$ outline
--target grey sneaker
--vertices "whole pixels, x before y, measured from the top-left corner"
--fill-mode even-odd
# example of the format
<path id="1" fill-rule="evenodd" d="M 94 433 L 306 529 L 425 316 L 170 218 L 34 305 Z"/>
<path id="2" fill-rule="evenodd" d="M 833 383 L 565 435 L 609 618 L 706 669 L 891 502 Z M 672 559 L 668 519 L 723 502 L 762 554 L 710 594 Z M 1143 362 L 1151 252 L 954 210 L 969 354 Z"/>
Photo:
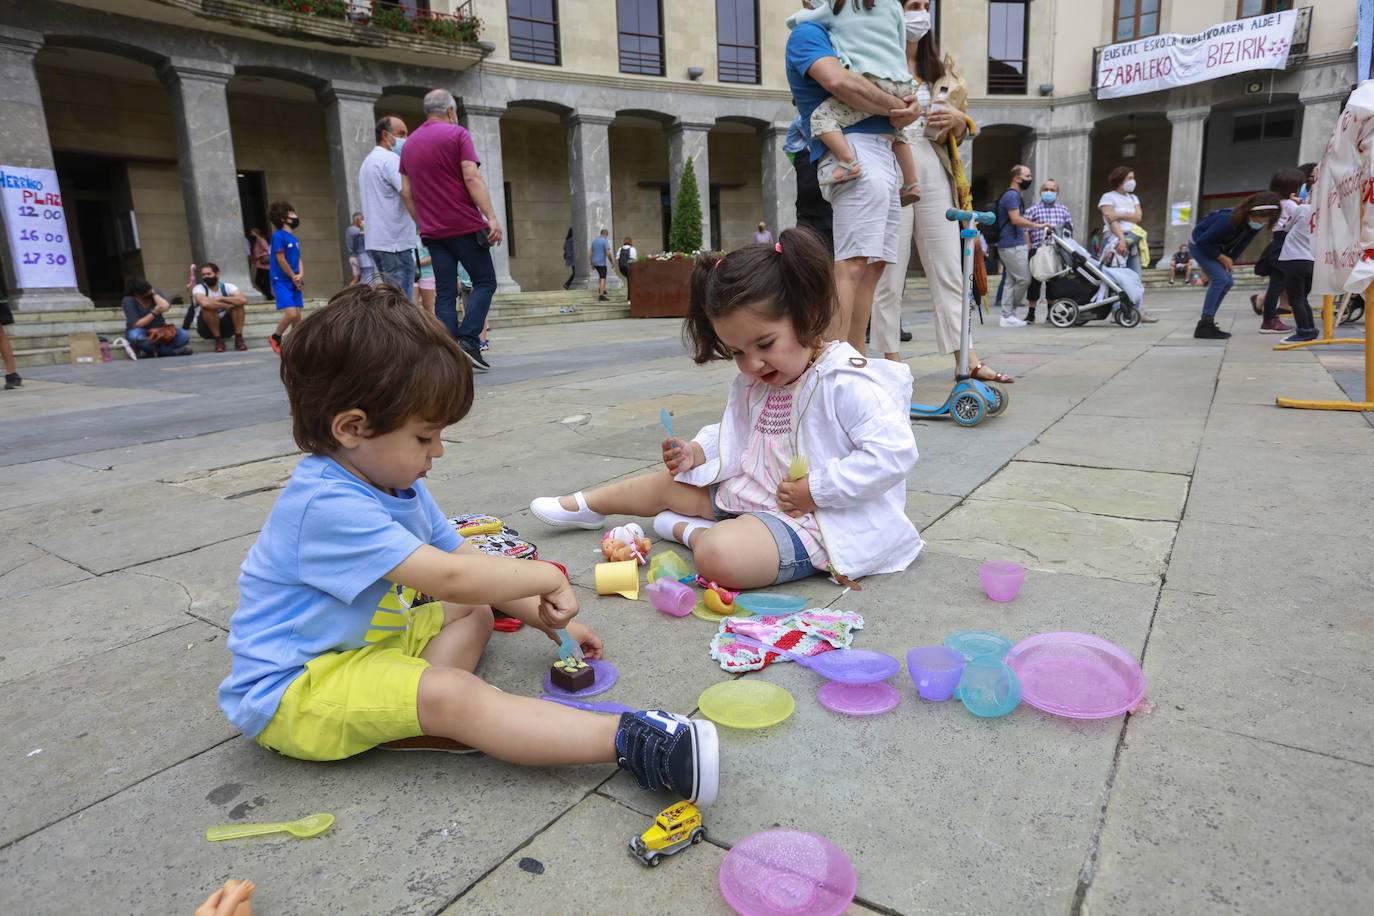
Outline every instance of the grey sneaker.
<path id="1" fill-rule="evenodd" d="M 1139 309 L 1140 318 L 1143 323 L 1155 323 L 1159 321 L 1157 317 L 1146 311 L 1143 309 Z"/>

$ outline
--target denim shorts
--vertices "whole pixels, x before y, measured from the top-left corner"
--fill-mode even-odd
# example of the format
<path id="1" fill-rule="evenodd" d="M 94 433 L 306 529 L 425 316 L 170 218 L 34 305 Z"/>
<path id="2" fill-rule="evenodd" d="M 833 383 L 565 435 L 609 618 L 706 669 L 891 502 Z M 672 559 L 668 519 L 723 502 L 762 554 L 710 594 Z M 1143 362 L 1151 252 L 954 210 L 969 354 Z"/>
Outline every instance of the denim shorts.
<path id="1" fill-rule="evenodd" d="M 753 516 L 762 521 L 774 538 L 779 554 L 779 572 L 773 584 L 780 584 L 805 578 L 819 572 L 810 561 L 809 555 L 799 537 L 788 523 L 772 513 L 760 512 L 732 513 L 719 508 L 716 499 L 719 483 L 709 485 L 708 491 L 716 522 L 737 517 L 741 514 Z"/>

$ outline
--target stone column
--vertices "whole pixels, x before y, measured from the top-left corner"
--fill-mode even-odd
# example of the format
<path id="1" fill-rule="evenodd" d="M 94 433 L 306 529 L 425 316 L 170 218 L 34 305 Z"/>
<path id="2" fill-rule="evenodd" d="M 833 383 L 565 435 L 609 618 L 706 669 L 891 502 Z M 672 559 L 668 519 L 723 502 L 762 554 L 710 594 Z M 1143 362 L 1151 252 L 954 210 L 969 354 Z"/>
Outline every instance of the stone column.
<path id="1" fill-rule="evenodd" d="M 34 67 L 34 57 L 44 42 L 41 33 L 0 25 L 0 118 L 6 126 L 0 134 L 0 165 L 49 170 L 55 167 L 44 110 Z M 8 294 L 10 307 L 16 311 L 43 311 L 93 308 L 93 303 L 75 287 L 53 288 L 26 288 L 19 286 L 9 247 L 4 214 L 0 211 L 0 268 Z M 69 221 L 66 228 L 69 236 L 74 227 Z"/>
<path id="2" fill-rule="evenodd" d="M 614 237 L 608 128 L 614 118 L 613 113 L 579 110 L 564 117 L 566 136 L 571 208 L 571 223 L 573 230 L 574 288 L 598 289 L 596 272 L 589 265 L 589 253 L 592 242 L 604 227 L 612 230 L 610 261 L 619 247 Z M 616 271 L 608 262 L 607 289 L 619 288 L 624 284 Z"/>
<path id="3" fill-rule="evenodd" d="M 1180 245 L 1186 243 L 1201 215 L 1201 178 L 1202 158 L 1209 108 L 1192 108 L 1167 112 L 1172 127 L 1167 199 L 1163 201 L 1165 232 L 1163 251 L 1167 254 L 1177 250 Z M 1192 207 L 1188 225 L 1176 226 L 1171 224 L 1170 209 L 1174 203 L 1189 202 Z"/>
<path id="4" fill-rule="evenodd" d="M 1039 187 L 1045 180 L 1054 179 L 1059 184 L 1060 190 L 1058 201 L 1068 208 L 1074 222 L 1076 237 L 1081 241 L 1086 240 L 1091 231 L 1096 211 L 1089 203 L 1089 179 L 1091 135 L 1091 126 L 1053 128 L 1037 134 L 1037 152 L 1038 168 L 1035 185 L 1032 189 L 1034 201 L 1039 199 Z"/>
<path id="5" fill-rule="evenodd" d="M 775 125 L 762 127 L 759 132 L 761 141 L 761 175 L 763 211 L 762 217 L 776 237 L 785 229 L 796 225 L 796 178 L 792 165 L 784 151 L 785 138 L 790 125 Z"/>
<path id="6" fill-rule="evenodd" d="M 471 135 L 480 163 L 480 170 L 488 190 L 494 214 L 508 235 L 513 228 L 504 224 L 506 215 L 500 122 L 505 107 L 485 106 L 463 103 L 463 123 Z M 508 245 L 504 244 L 490 248 L 496 273 L 498 293 L 519 293 L 521 288 L 511 276 Z"/>
<path id="7" fill-rule="evenodd" d="M 338 230 L 341 282 L 346 282 L 351 275 L 345 228 L 351 223 L 352 214 L 361 210 L 358 176 L 362 162 L 375 145 L 375 104 L 381 95 L 380 88 L 371 85 L 334 80 L 317 91 L 317 98 L 325 110 L 331 169 L 331 184 L 336 207 L 335 224 Z"/>
<path id="8" fill-rule="evenodd" d="M 1341 90 L 1311 96 L 1301 95 L 1302 121 L 1298 162 L 1303 163 L 1320 161 L 1333 134 L 1341 113 L 1343 103 L 1348 94 L 1345 90 Z"/>
<path id="9" fill-rule="evenodd" d="M 676 208 L 677 194 L 686 162 L 692 159 L 698 187 L 702 226 L 702 248 L 710 248 L 710 218 L 708 133 L 715 123 L 711 122 L 690 122 L 676 120 L 668 127 L 669 151 L 669 188 L 672 207 Z"/>
<path id="10" fill-rule="evenodd" d="M 242 217 L 225 86 L 234 73 L 232 65 L 175 57 L 158 66 L 157 75 L 168 88 L 192 258 L 197 265 L 210 261 L 220 265 L 222 278 L 237 286 L 250 300 L 261 298 L 251 281 L 246 260 Z"/>

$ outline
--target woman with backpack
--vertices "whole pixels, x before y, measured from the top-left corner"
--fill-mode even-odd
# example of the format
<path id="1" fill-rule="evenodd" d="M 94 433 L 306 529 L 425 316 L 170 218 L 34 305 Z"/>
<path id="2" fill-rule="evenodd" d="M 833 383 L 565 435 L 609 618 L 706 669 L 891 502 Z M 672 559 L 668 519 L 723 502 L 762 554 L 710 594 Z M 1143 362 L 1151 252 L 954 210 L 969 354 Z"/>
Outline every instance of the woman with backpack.
<path id="1" fill-rule="evenodd" d="M 1280 216 L 1280 197 L 1272 191 L 1262 191 L 1252 195 L 1235 207 L 1220 209 L 1207 214 L 1195 227 L 1189 240 L 1189 252 L 1210 281 L 1204 300 L 1202 314 L 1193 334 L 1195 339 L 1227 339 L 1232 335 L 1216 326 L 1214 317 L 1222 301 L 1233 285 L 1233 271 L 1234 263 L 1262 229 L 1273 226 Z"/>
<path id="2" fill-rule="evenodd" d="M 629 265 L 637 259 L 637 250 L 633 247 L 631 237 L 626 236 L 620 249 L 618 249 L 616 258 L 617 268 L 622 277 L 628 281 L 628 271 Z"/>

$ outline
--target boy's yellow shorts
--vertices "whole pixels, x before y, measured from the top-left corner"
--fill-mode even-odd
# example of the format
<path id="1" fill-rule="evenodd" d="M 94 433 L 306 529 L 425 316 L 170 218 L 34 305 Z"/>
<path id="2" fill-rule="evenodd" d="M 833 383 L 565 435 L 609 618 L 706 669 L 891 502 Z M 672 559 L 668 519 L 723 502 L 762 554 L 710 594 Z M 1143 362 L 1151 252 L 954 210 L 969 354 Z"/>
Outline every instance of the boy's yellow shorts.
<path id="1" fill-rule="evenodd" d="M 294 758 L 317 761 L 342 759 L 365 751 L 385 742 L 423 734 L 418 719 L 418 682 L 429 663 L 417 656 L 444 625 L 444 611 L 441 602 L 433 602 L 411 609 L 409 628 L 357 649 L 323 655 L 306 663 L 304 671 L 289 685 L 271 721 L 253 740 L 264 747 Z"/>

